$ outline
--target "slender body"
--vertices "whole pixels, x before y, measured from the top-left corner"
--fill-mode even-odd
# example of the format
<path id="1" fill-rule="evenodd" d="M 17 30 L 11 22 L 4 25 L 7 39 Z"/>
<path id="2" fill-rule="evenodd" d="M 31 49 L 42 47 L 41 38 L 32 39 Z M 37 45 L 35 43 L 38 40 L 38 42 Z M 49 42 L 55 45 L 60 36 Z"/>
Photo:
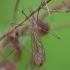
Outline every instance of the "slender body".
<path id="1" fill-rule="evenodd" d="M 34 16 L 32 19 L 32 24 L 30 26 L 30 30 L 32 37 L 31 35 L 32 39 L 32 52 L 30 61 L 31 65 L 32 68 L 36 66 L 40 67 L 41 65 L 42 67 L 45 61 L 46 61 L 46 57 L 45 53 L 44 48 L 40 39 L 38 31 L 38 27 L 35 21 Z"/>

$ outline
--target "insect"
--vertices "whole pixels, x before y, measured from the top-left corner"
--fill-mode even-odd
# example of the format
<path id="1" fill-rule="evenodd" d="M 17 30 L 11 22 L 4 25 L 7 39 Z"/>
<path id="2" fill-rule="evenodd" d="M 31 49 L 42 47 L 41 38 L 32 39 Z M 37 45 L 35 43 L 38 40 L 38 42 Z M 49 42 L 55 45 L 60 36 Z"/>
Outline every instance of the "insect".
<path id="1" fill-rule="evenodd" d="M 34 65 L 34 66 L 37 65 L 37 66 L 43 65 L 44 63 L 46 58 L 45 58 L 45 52 L 44 52 L 44 49 L 42 44 L 40 38 L 39 38 L 39 35 L 37 35 L 38 34 L 38 27 L 37 24 L 34 22 L 35 21 L 34 17 L 32 18 L 32 24 L 30 28 L 31 30 L 32 37 L 33 39 L 32 39 L 34 42 L 33 46 L 35 46 L 32 50 L 34 50 L 35 49 L 35 51 L 32 51 L 33 54 L 35 54 L 35 51 L 36 51 L 36 55 L 32 55 L 32 56 L 35 56 L 33 57 L 35 59 L 36 58 L 36 61 L 38 59 L 39 62 L 38 63 L 37 62 L 34 64 L 32 66 Z M 16 52 L 17 52 L 16 50 L 18 50 L 18 46 L 16 46 L 17 47 L 17 49 L 15 50 L 15 49 L 11 50 L 14 51 L 15 55 L 17 54 Z M 16 43 L 14 43 L 14 41 L 17 41 L 18 44 L 18 41 L 13 39 L 13 42 L 12 43 L 16 45 L 18 45 Z M 21 54 L 21 52 L 18 53 L 18 54 Z M 19 59 L 17 55 L 17 59 Z M 36 58 L 36 56 L 39 56 Z M 33 62 L 36 62 L 33 60 Z M 12 40 L 9 40 L 12 41 Z M 20 50 L 20 51 L 22 51 Z M 37 54 L 37 53 L 39 53 Z M 17 34 L 18 35 L 18 34 Z M 17 38 L 16 39 L 17 39 Z M 15 50 L 15 51 L 14 51 Z"/>
<path id="2" fill-rule="evenodd" d="M 41 65 L 42 67 L 44 63 L 45 63 L 46 59 L 45 51 L 40 38 L 39 36 L 37 23 L 35 21 L 34 15 L 32 18 L 32 22 L 29 27 L 31 35 L 32 43 L 31 49 L 32 47 L 32 53 L 30 59 L 31 70 L 34 70 L 32 69 L 36 66 L 38 66 L 39 69 Z"/>
<path id="3" fill-rule="evenodd" d="M 31 43 L 32 43 L 31 49 L 32 51 L 29 63 L 30 63 L 31 67 L 31 69 L 29 70 L 33 70 L 34 67 L 37 67 L 39 69 L 43 66 L 46 61 L 46 56 L 44 48 L 40 38 L 39 29 L 41 29 L 45 31 L 46 33 L 46 30 L 42 29 L 37 22 L 39 21 L 36 22 L 33 14 L 32 19 L 32 21 L 30 21 L 29 17 L 28 20 L 32 23 L 29 25 L 29 29 L 31 34 L 31 41 L 32 39 Z M 22 13 L 27 17 L 24 13 L 23 11 Z M 54 36 L 58 38 L 55 34 Z M 38 20 L 38 19 L 37 18 L 37 20 Z"/>
<path id="4" fill-rule="evenodd" d="M 40 38 L 39 35 L 38 31 L 39 33 L 39 29 L 37 23 L 35 21 L 34 14 L 32 17 L 32 21 L 30 21 L 29 17 L 28 20 L 32 23 L 29 25 L 29 29 L 31 34 L 31 41 L 32 39 L 31 43 L 32 43 L 31 49 L 32 51 L 29 63 L 30 63 L 31 67 L 31 69 L 29 70 L 33 70 L 35 66 L 36 67 L 37 66 L 39 70 L 41 67 L 42 67 L 46 60 L 46 58 L 45 51 Z M 23 11 L 21 12 L 27 17 L 24 13 Z M 31 13 L 32 10 L 29 9 Z M 37 22 L 38 22 L 38 21 L 37 20 Z"/>

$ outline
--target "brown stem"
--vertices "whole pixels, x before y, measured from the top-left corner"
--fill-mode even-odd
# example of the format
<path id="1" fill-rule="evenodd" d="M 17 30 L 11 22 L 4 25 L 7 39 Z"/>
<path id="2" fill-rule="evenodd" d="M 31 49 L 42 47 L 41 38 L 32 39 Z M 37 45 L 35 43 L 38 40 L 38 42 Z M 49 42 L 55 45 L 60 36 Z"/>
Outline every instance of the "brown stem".
<path id="1" fill-rule="evenodd" d="M 48 12 L 47 11 L 43 13 L 40 17 L 41 21 L 42 20 L 48 15 Z M 52 10 L 57 10 L 61 9 L 62 5 L 63 4 L 60 4 L 56 6 L 51 9 Z M 50 11 L 50 13 L 53 13 L 53 11 Z"/>
<path id="2" fill-rule="evenodd" d="M 45 3 L 43 2 L 41 6 L 40 6 L 35 10 L 31 13 L 30 14 L 28 17 L 27 19 L 27 17 L 17 24 L 12 28 L 3 35 L 2 36 L 1 38 L 0 36 L 0 41 L 4 38 L 10 33 L 17 28 L 22 25 L 23 21 L 24 22 L 34 14 L 39 10 L 47 3 L 52 0 L 47 0 L 47 2 Z"/>

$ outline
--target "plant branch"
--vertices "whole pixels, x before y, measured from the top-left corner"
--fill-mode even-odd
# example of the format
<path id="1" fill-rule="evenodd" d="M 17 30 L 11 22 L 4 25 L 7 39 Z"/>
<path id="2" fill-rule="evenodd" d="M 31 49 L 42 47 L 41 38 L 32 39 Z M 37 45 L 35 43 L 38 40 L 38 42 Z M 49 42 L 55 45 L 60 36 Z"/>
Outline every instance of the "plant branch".
<path id="1" fill-rule="evenodd" d="M 38 11 L 47 3 L 51 1 L 52 0 L 47 0 L 46 3 L 44 2 L 35 10 L 31 12 L 33 13 L 30 13 L 29 17 L 28 15 L 28 18 L 27 17 L 17 24 L 12 28 L 3 35 L 2 36 L 1 38 L 0 36 L 0 41 L 4 38 L 10 33 L 17 28 L 23 24 L 21 23 L 23 23 L 29 18 Z"/>
<path id="2" fill-rule="evenodd" d="M 49 9 L 49 11 L 54 12 L 59 12 L 66 13 L 70 12 L 70 9 L 64 10 L 55 10 Z M 43 9 L 47 10 L 44 6 Z"/>

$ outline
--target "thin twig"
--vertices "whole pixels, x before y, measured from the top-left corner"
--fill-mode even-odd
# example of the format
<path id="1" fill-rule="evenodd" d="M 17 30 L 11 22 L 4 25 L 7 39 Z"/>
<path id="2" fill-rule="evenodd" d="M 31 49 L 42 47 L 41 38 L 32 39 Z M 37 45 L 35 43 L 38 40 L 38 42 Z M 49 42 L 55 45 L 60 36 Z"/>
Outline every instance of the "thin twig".
<path id="1" fill-rule="evenodd" d="M 67 28 L 66 24 L 67 26 L 66 22 L 65 24 L 56 25 L 51 26 L 52 29 L 58 29 L 62 27 L 62 28 L 66 28 L 64 27 L 66 26 Z M 23 26 L 20 30 L 19 28 L 20 33 L 21 33 L 19 37 L 24 33 L 27 31 L 28 27 L 28 25 Z M 39 18 L 38 20 L 43 20 L 45 17 L 46 16 L 48 15 L 48 12 L 44 12 Z M 62 8 L 62 4 L 58 4 L 60 5 L 57 5 L 50 10 L 58 10 Z M 4 37 L 5 33 L 2 37 L 2 38 L 0 37 L 2 39 Z M 53 11 L 49 12 L 52 13 L 52 12 Z M 30 24 L 30 23 L 31 22 L 27 23 Z M 62 25 L 64 25 L 66 25 L 64 26 Z M 16 2 L 16 4 L 17 4 L 17 3 Z"/>
<path id="2" fill-rule="evenodd" d="M 56 6 L 51 9 L 53 10 L 58 10 L 62 8 L 62 4 L 58 4 L 60 5 L 56 5 Z M 48 15 L 48 12 L 45 12 L 39 17 L 41 21 L 42 20 Z M 51 10 L 50 13 L 53 13 Z"/>
<path id="3" fill-rule="evenodd" d="M 70 12 L 70 9 L 64 10 L 55 10 L 49 9 L 49 11 L 55 12 L 59 12 L 66 13 Z M 44 6 L 43 9 L 47 10 Z"/>
<path id="4" fill-rule="evenodd" d="M 34 14 L 39 10 L 47 3 L 52 0 L 47 0 L 45 4 L 44 1 L 41 6 L 40 6 L 35 10 L 31 13 L 30 14 L 28 17 L 27 19 L 27 17 L 17 24 L 12 28 L 3 35 L 2 36 L 1 38 L 0 36 L 0 41 L 4 38 L 10 33 L 17 28 L 22 25 L 23 21 L 24 22 Z"/>
<path id="5" fill-rule="evenodd" d="M 63 4 L 62 3 L 60 4 L 55 6 L 50 10 L 58 10 L 62 8 Z M 46 12 L 40 16 L 40 19 L 43 20 L 48 14 L 48 12 Z M 70 2 L 70 0 L 66 0 L 68 1 L 64 1 L 68 3 Z M 50 11 L 50 13 L 53 13 L 53 11 Z"/>

